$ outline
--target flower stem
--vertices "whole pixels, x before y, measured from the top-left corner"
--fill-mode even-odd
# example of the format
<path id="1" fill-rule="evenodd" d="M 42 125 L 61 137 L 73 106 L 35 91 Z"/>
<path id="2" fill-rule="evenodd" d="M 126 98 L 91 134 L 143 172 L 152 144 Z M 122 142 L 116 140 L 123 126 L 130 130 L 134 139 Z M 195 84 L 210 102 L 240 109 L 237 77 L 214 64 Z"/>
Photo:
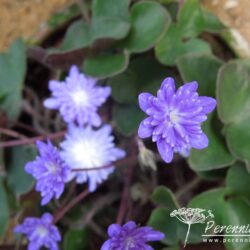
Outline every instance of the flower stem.
<path id="1" fill-rule="evenodd" d="M 190 232 L 191 224 L 188 224 L 188 230 L 186 235 L 184 247 L 186 247 L 187 241 L 188 241 L 188 237 Z"/>
<path id="2" fill-rule="evenodd" d="M 54 217 L 54 222 L 55 224 L 69 211 L 77 204 L 86 197 L 89 193 L 89 191 L 87 190 L 85 190 L 82 192 L 77 196 L 69 203 L 64 208 L 60 209 L 59 210 Z"/>

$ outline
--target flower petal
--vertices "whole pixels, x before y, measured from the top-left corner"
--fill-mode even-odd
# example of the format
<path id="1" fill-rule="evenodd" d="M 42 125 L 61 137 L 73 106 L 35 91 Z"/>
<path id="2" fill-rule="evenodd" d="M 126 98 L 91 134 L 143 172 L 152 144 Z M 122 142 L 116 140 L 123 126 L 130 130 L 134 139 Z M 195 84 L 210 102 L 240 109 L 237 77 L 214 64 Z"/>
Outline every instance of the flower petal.
<path id="1" fill-rule="evenodd" d="M 216 100 L 213 98 L 204 96 L 200 96 L 202 97 L 199 97 L 200 102 L 201 100 L 201 105 L 203 109 L 202 112 L 206 113 L 205 114 L 209 113 L 214 110 L 214 109 L 216 106 Z"/>
<path id="2" fill-rule="evenodd" d="M 160 154 L 163 159 L 166 163 L 170 163 L 172 161 L 173 157 L 173 149 L 169 146 L 170 145 L 166 143 L 165 140 L 162 139 L 157 141 L 157 147 Z"/>
<path id="3" fill-rule="evenodd" d="M 151 107 L 151 105 L 149 99 L 149 98 L 153 96 L 149 93 L 141 93 L 138 98 L 140 108 L 141 108 L 145 113 L 147 109 Z"/>
<path id="4" fill-rule="evenodd" d="M 140 124 L 138 130 L 138 136 L 141 138 L 147 138 L 151 136 L 153 131 L 153 130 L 152 126 L 148 125 L 145 125 L 145 120 L 143 120 Z"/>
<path id="5" fill-rule="evenodd" d="M 108 229 L 108 234 L 110 237 L 114 237 L 118 235 L 121 231 L 122 227 L 118 224 L 113 224 L 109 226 Z"/>
<path id="6" fill-rule="evenodd" d="M 203 132 L 202 134 L 197 136 L 198 137 L 192 138 L 190 138 L 190 145 L 194 148 L 198 149 L 202 149 L 207 147 L 209 142 L 207 137 Z"/>

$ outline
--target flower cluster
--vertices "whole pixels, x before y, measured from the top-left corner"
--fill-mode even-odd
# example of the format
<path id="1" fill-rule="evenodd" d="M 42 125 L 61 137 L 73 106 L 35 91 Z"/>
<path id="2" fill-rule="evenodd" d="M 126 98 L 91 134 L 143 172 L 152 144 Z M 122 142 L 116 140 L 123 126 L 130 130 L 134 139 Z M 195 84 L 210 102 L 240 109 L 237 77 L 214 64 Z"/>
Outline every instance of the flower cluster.
<path id="1" fill-rule="evenodd" d="M 135 222 L 131 221 L 129 221 L 124 225 L 122 226 L 118 224 L 113 224 L 109 226 L 108 230 L 108 234 L 110 238 L 109 240 L 108 240 L 102 245 L 101 250 L 122 250 L 126 249 L 131 250 L 153 250 L 153 248 L 147 244 L 147 242 L 152 241 L 158 241 L 162 240 L 165 236 L 164 234 L 158 231 L 154 230 L 150 227 L 147 226 L 143 227 L 138 227 Z"/>
<path id="2" fill-rule="evenodd" d="M 23 223 L 22 225 L 18 225 L 14 230 L 14 232 L 19 233 L 25 234 L 29 240 L 28 250 L 38 250 L 42 248 L 43 246 L 51 250 L 58 250 L 58 242 L 61 241 L 61 236 L 56 226 L 53 225 L 53 216 L 48 213 L 44 213 L 41 218 L 26 218 Z"/>
<path id="3" fill-rule="evenodd" d="M 107 125 L 100 127 L 102 123 L 101 117 L 97 113 L 99 107 L 104 103 L 111 93 L 111 88 L 96 86 L 97 81 L 79 72 L 76 66 L 72 66 L 69 73 L 64 82 L 54 81 L 49 81 L 49 88 L 53 96 L 44 101 L 44 106 L 50 109 L 58 109 L 64 119 L 68 124 L 68 132 L 65 137 L 65 139 L 60 145 L 60 151 L 49 140 L 45 143 L 40 141 L 36 143 L 39 154 L 35 160 L 27 163 L 25 167 L 26 172 L 32 175 L 36 180 L 36 190 L 40 192 L 42 197 L 41 205 L 45 205 L 50 202 L 53 198 L 58 199 L 64 191 L 65 183 L 75 178 L 77 183 L 84 183 L 88 182 L 90 192 L 95 191 L 97 185 L 103 183 L 114 170 L 114 162 L 119 159 L 125 157 L 125 151 L 115 147 L 111 126 Z M 58 230 L 53 224 L 53 217 L 49 214 L 44 214 L 41 219 L 33 218 L 26 218 L 22 224 L 16 227 L 15 232 L 26 234 L 30 242 L 28 250 L 38 250 L 43 246 L 53 250 L 58 250 L 57 242 L 61 239 Z"/>
<path id="4" fill-rule="evenodd" d="M 192 82 L 182 85 L 176 92 L 174 80 L 173 78 L 166 78 L 158 91 L 156 97 L 148 93 L 143 93 L 139 95 L 139 102 L 140 108 L 149 116 L 142 121 L 139 127 L 138 134 L 140 138 L 147 138 L 152 136 L 152 141 L 157 143 L 158 150 L 164 161 L 168 163 L 172 161 L 174 152 L 187 156 L 191 148 L 202 149 L 208 146 L 208 139 L 201 129 L 201 123 L 207 119 L 206 115 L 214 109 L 216 105 L 216 100 L 210 97 L 203 96 L 199 96 L 196 91 L 198 87 L 197 82 Z"/>
<path id="5" fill-rule="evenodd" d="M 89 192 L 95 191 L 98 185 L 105 181 L 114 170 L 114 163 L 125 156 L 125 151 L 116 147 L 111 126 L 103 124 L 97 109 L 110 97 L 111 87 L 96 86 L 97 81 L 79 72 L 76 66 L 72 66 L 68 77 L 62 82 L 53 80 L 49 82 L 49 88 L 52 96 L 44 101 L 44 106 L 50 109 L 55 109 L 59 111 L 68 126 L 68 131 L 57 149 L 48 139 L 46 143 L 40 141 L 36 143 L 39 154 L 34 161 L 27 163 L 25 167 L 26 172 L 32 175 L 36 180 L 36 190 L 40 192 L 42 197 L 41 205 L 47 205 L 53 198 L 58 199 L 62 194 L 67 182 L 74 180 L 79 184 L 88 183 Z M 141 138 L 151 137 L 157 144 L 158 149 L 165 162 L 172 162 L 174 151 L 188 156 L 190 148 L 202 149 L 208 146 L 208 140 L 201 128 L 201 123 L 207 119 L 206 115 L 216 107 L 216 101 L 211 97 L 200 97 L 197 92 L 198 84 L 194 82 L 185 84 L 176 91 L 173 78 L 167 78 L 163 82 L 156 97 L 148 93 L 139 94 L 139 104 L 141 108 L 148 116 L 140 125 L 138 133 Z M 109 226 L 108 231 L 110 239 L 103 244 L 101 250 L 152 250 L 153 248 L 146 243 L 150 241 L 158 241 L 164 238 L 164 234 L 149 227 L 138 227 L 135 222 L 131 221 L 123 225 L 113 224 Z M 61 239 L 59 231 L 53 224 L 54 218 L 48 213 L 44 213 L 41 218 L 26 218 L 23 223 L 15 228 L 15 232 L 25 234 L 29 240 L 28 250 L 38 250 L 44 247 L 53 250 L 58 250 L 58 243 Z M 206 217 L 203 210 L 184 209 L 172 211 L 171 217 L 177 217 L 180 221 L 190 224 L 205 221 Z M 212 216 L 210 211 L 208 216 Z"/>

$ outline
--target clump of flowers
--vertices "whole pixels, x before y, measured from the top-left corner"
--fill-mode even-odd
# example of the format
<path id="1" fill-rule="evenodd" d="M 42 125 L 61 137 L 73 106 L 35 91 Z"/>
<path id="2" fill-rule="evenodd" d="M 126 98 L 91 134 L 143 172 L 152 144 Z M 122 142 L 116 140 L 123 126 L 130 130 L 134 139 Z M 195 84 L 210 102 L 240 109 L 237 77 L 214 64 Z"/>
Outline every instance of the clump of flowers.
<path id="1" fill-rule="evenodd" d="M 109 226 L 108 230 L 108 234 L 110 238 L 109 240 L 108 240 L 102 245 L 101 250 L 122 250 L 126 249 L 135 250 L 153 250 L 153 248 L 147 244 L 147 242 L 154 241 L 158 241 L 162 240 L 165 236 L 164 234 L 159 231 L 157 231 L 150 227 L 146 226 L 142 227 L 138 227 L 135 222 L 131 221 L 129 221 L 124 225 L 122 226 L 118 224 L 113 224 Z"/>
<path id="2" fill-rule="evenodd" d="M 49 82 L 49 88 L 52 93 L 52 97 L 48 98 L 44 103 L 45 107 L 52 109 L 58 109 L 66 122 L 68 123 L 72 122 L 76 122 L 80 125 L 86 125 L 101 126 L 101 119 L 97 112 L 98 107 L 102 105 L 110 95 L 111 91 L 111 87 L 99 87 L 95 86 L 96 80 L 81 73 L 79 71 L 76 66 L 72 66 L 70 70 L 69 75 L 64 82 L 53 80 Z"/>
<path id="3" fill-rule="evenodd" d="M 113 162 L 125 156 L 125 151 L 115 147 L 114 138 L 111 134 L 112 130 L 111 126 L 105 125 L 98 130 L 94 130 L 90 127 L 82 128 L 71 124 L 65 138 L 67 138 L 60 145 L 62 149 L 61 154 L 64 161 L 70 166 L 72 170 L 71 174 L 69 178 L 72 179 L 76 176 L 76 183 L 83 183 L 88 182 L 89 186 L 89 191 L 93 191 L 96 189 L 97 185 L 106 180 L 110 173 L 114 172 Z"/>
<path id="4" fill-rule="evenodd" d="M 37 156 L 36 161 L 28 162 L 25 167 L 25 171 L 33 176 L 37 181 L 36 186 L 36 190 L 40 192 L 43 198 L 41 202 L 43 205 L 47 204 L 54 196 L 57 200 L 60 197 L 64 190 L 65 182 L 67 181 L 70 170 L 68 166 L 63 162 L 57 149 L 57 148 L 52 145 L 51 141 L 47 140 L 47 144 L 38 140 L 36 144 L 40 155 L 41 156 Z"/>
<path id="5" fill-rule="evenodd" d="M 28 250 L 38 250 L 42 248 L 43 247 L 45 247 L 51 250 L 57 250 L 59 249 L 58 244 L 61 240 L 61 236 L 56 226 L 53 225 L 53 216 L 48 213 L 44 213 L 41 218 L 26 218 L 22 224 L 17 226 L 14 230 L 14 232 L 18 233 L 25 234 L 29 240 Z"/>
<path id="6" fill-rule="evenodd" d="M 158 91 L 156 97 L 148 93 L 143 93 L 139 95 L 139 102 L 140 108 L 149 116 L 142 121 L 139 127 L 138 134 L 140 138 L 145 138 L 152 137 L 152 141 L 157 143 L 157 147 L 160 154 L 164 161 L 168 163 L 172 161 L 174 152 L 177 152 L 183 155 L 189 155 L 190 148 L 202 149 L 208 147 L 208 139 L 202 130 L 201 125 L 207 118 L 207 114 L 213 110 L 216 105 L 216 101 L 214 98 L 203 96 L 199 96 L 197 92 L 198 85 L 197 82 L 191 82 L 185 84 L 176 90 L 174 80 L 173 78 L 166 78 Z"/>

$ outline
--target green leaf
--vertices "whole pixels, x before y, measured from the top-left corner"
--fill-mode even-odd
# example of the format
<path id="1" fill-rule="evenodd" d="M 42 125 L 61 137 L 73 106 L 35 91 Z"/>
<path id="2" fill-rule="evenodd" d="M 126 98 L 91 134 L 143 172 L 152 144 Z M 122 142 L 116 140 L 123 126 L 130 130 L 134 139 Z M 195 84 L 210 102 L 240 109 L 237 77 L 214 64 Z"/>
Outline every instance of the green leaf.
<path id="1" fill-rule="evenodd" d="M 88 231 L 85 229 L 81 229 L 79 230 L 75 229 L 71 229 L 67 231 L 64 237 L 63 245 L 63 249 L 66 250 L 87 250 L 88 248 L 88 241 L 89 243 L 88 236 Z"/>
<path id="2" fill-rule="evenodd" d="M 90 45 L 91 43 L 91 36 L 90 31 L 88 26 L 83 20 L 79 20 L 79 21 L 74 22 L 68 29 L 62 43 L 61 49 L 65 51 L 78 49 L 86 47 Z"/>
<path id="3" fill-rule="evenodd" d="M 11 46 L 8 52 L 0 54 L 0 86 L 1 108 L 8 114 L 8 118 L 12 120 L 16 120 L 20 112 L 21 105 L 22 99 L 22 91 L 23 85 L 26 69 L 26 64 L 25 47 L 23 42 L 18 38 Z"/>
<path id="4" fill-rule="evenodd" d="M 218 33 L 222 31 L 225 27 L 219 19 L 219 18 L 212 13 L 204 9 L 203 8 L 204 24 L 204 30 L 211 33 Z"/>
<path id="5" fill-rule="evenodd" d="M 234 123 L 239 122 L 243 119 L 250 116 L 250 111 L 249 107 L 250 103 L 250 94 L 249 96 L 250 88 L 250 66 L 243 60 L 236 60 L 230 62 L 226 64 L 220 69 L 218 77 L 217 86 L 218 90 L 217 92 L 218 106 L 218 110 L 220 117 L 224 123 Z"/>
<path id="6" fill-rule="evenodd" d="M 196 171 L 196 174 L 205 179 L 212 181 L 224 180 L 226 176 L 228 168 L 227 170 L 227 168 L 224 168 L 220 169 L 205 171 Z"/>
<path id="7" fill-rule="evenodd" d="M 189 53 L 178 58 L 177 62 L 177 66 L 181 74 L 181 75 L 185 82 L 198 81 L 199 85 L 198 91 L 200 95 L 212 96 L 213 97 L 215 96 L 216 80 L 217 74 L 219 69 L 222 65 L 222 61 L 216 57 L 210 54 L 198 53 Z"/>
<path id="8" fill-rule="evenodd" d="M 137 99 L 139 94 L 143 91 L 147 92 L 156 93 L 163 79 L 168 75 L 174 74 L 166 67 L 159 64 L 156 60 L 151 58 L 144 57 L 142 58 L 137 58 L 131 61 L 127 70 L 124 72 L 112 78 L 108 79 L 107 84 L 112 87 L 112 95 L 115 100 L 120 103 L 137 103 Z"/>
<path id="9" fill-rule="evenodd" d="M 250 179 L 250 175 L 247 170 L 245 165 L 239 162 L 237 162 L 229 169 L 226 180 L 227 194 L 232 195 L 242 195 L 248 197 L 250 196 L 250 191 L 249 187 Z"/>
<path id="10" fill-rule="evenodd" d="M 137 90 L 138 84 L 138 80 L 137 76 L 135 72 L 129 69 L 121 74 L 120 74 L 109 79 L 107 83 L 109 85 L 112 87 L 112 95 L 115 100 L 116 101 L 120 103 L 127 103 L 136 102 L 138 93 L 138 88 Z"/>
<path id="11" fill-rule="evenodd" d="M 31 146 L 16 146 L 18 147 L 13 147 L 11 150 L 10 162 L 8 168 L 7 182 L 11 189 L 13 190 L 17 197 L 18 197 L 23 194 L 26 193 L 32 188 L 34 181 L 33 177 L 25 172 L 24 167 L 25 166 L 27 162 L 34 160 L 36 153 L 35 147 Z"/>
<path id="12" fill-rule="evenodd" d="M 113 114 L 114 120 L 117 126 L 121 133 L 128 136 L 132 135 L 138 128 L 139 124 L 142 120 L 144 116 L 144 115 L 136 105 L 115 105 L 113 112 Z"/>
<path id="13" fill-rule="evenodd" d="M 118 74 L 126 69 L 128 65 L 129 60 L 129 56 L 126 52 L 122 54 L 106 55 L 101 55 L 94 57 L 86 58 L 83 65 L 83 69 L 85 73 L 89 75 L 101 79 L 99 78 L 104 78 L 112 76 Z"/>
<path id="14" fill-rule="evenodd" d="M 250 153 L 249 155 L 250 145 L 249 143 L 250 139 L 250 111 L 249 107 L 250 103 L 250 97 L 249 93 L 250 89 L 250 64 L 248 60 L 239 60 L 230 62 L 223 66 L 219 72 L 217 84 L 217 91 L 218 109 L 220 117 L 225 124 L 225 128 L 224 131 L 229 149 L 235 156 L 246 162 L 249 167 L 250 161 Z"/>
<path id="15" fill-rule="evenodd" d="M 9 210 L 8 201 L 7 192 L 4 185 L 4 178 L 2 177 L 0 177 L 0 211 L 0 238 L 4 235 L 7 228 L 9 216 Z"/>
<path id="16" fill-rule="evenodd" d="M 151 200 L 155 203 L 162 206 L 169 208 L 173 210 L 179 207 L 179 205 L 178 205 L 174 195 L 171 190 L 164 186 L 158 186 L 154 191 L 152 195 L 151 196 Z"/>
<path id="17" fill-rule="evenodd" d="M 203 129 L 209 140 L 209 144 L 208 147 L 202 150 L 192 149 L 191 154 L 189 158 L 189 163 L 191 168 L 196 171 L 205 171 L 218 169 L 226 167 L 232 164 L 235 160 L 233 156 L 229 153 L 227 148 L 223 137 L 220 132 L 222 126 L 214 113 L 208 116 L 208 120 L 203 124 Z"/>
<path id="18" fill-rule="evenodd" d="M 129 14 L 128 10 L 129 4 L 129 0 L 116 0 L 114 5 L 114 0 L 94 0 L 92 8 L 93 11 L 92 16 L 92 20 L 91 29 L 92 39 L 94 40 L 102 38 L 107 38 L 120 39 L 125 37 L 128 33 L 130 29 Z"/>
<path id="19" fill-rule="evenodd" d="M 165 208 L 161 207 L 163 208 L 157 208 L 152 212 L 148 222 L 148 225 L 159 231 L 163 232 L 165 234 L 165 238 L 161 241 L 168 245 L 175 245 L 177 244 L 179 240 L 178 233 L 178 226 L 179 222 L 176 218 L 170 217 L 170 213 L 173 212 L 169 209 Z"/>
<path id="20" fill-rule="evenodd" d="M 178 20 L 178 24 L 182 33 L 182 37 L 195 37 L 199 35 L 203 30 L 204 26 L 204 18 L 202 9 L 198 0 L 187 0 L 189 1 L 185 1 L 179 13 Z"/>
<path id="21" fill-rule="evenodd" d="M 70 21 L 70 20 L 78 15 L 80 15 L 80 10 L 77 5 L 78 4 L 76 4 L 69 6 L 69 7 L 62 10 L 59 11 L 61 12 L 58 12 L 52 15 L 47 22 L 49 26 L 52 30 L 54 30 L 66 23 Z"/>
<path id="22" fill-rule="evenodd" d="M 155 49 L 156 56 L 159 61 L 164 64 L 170 66 L 175 65 L 177 58 L 185 54 L 193 52 L 200 52 L 208 54 L 211 53 L 211 49 L 208 43 L 200 39 L 196 38 L 191 39 L 185 42 L 183 42 L 181 36 L 182 32 L 178 27 L 177 25 L 173 24 L 172 24 L 167 31 L 164 36 L 156 46 Z"/>
<path id="23" fill-rule="evenodd" d="M 188 207 L 205 209 L 207 210 L 211 210 L 215 217 L 214 219 L 216 223 L 221 225 L 223 218 L 223 213 L 225 212 L 224 208 L 225 204 L 224 195 L 225 197 L 226 189 L 224 188 L 218 188 L 216 189 L 212 189 L 208 191 L 206 191 L 196 196 L 189 202 Z"/>
<path id="24" fill-rule="evenodd" d="M 166 9 L 161 5 L 155 2 L 147 1 L 143 1 L 133 5 L 131 12 L 131 17 L 132 27 L 130 33 L 122 43 L 122 47 L 132 52 L 142 52 L 152 48 L 166 30 L 169 25 L 171 21 L 171 18 Z"/>
<path id="25" fill-rule="evenodd" d="M 245 225 L 250 224 L 250 217 L 249 213 L 250 209 L 249 203 L 247 201 L 240 198 L 235 198 L 227 201 L 223 209 L 223 225 L 241 226 Z M 246 250 L 250 249 L 250 244 L 248 241 L 243 243 L 231 240 L 229 243 L 229 241 L 225 243 L 226 248 L 229 250 L 236 250 L 234 249 L 241 250 Z M 233 237 L 233 239 L 240 238 L 242 237 Z"/>

